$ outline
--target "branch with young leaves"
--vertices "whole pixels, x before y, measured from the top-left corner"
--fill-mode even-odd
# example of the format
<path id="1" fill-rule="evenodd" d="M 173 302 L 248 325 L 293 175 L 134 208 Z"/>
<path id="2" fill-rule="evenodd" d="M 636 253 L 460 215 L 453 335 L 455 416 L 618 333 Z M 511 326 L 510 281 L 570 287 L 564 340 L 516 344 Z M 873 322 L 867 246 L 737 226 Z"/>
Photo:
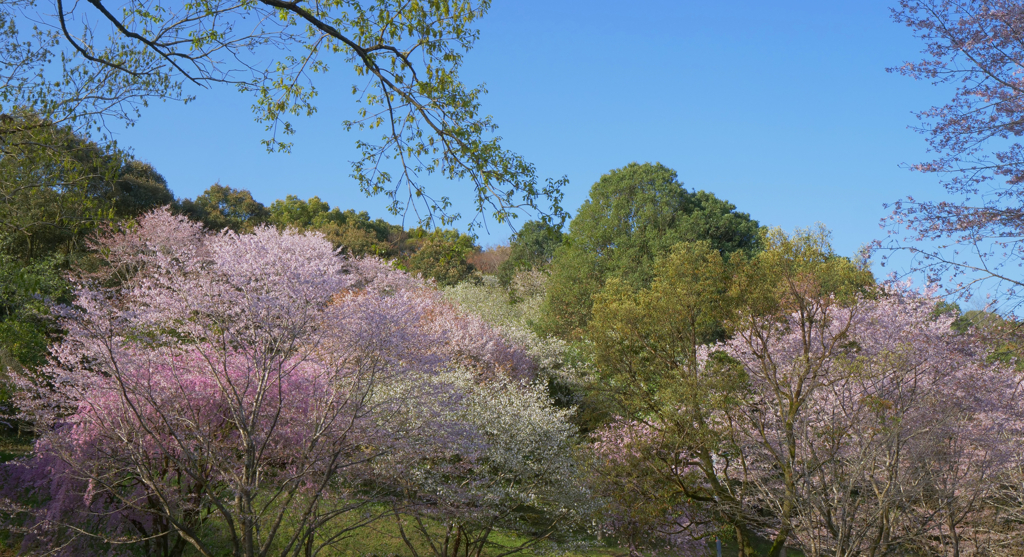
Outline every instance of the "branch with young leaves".
<path id="1" fill-rule="evenodd" d="M 487 213 L 498 224 L 530 212 L 551 220 L 564 218 L 560 190 L 566 178 L 539 183 L 533 164 L 502 147 L 491 117 L 480 114 L 480 101 L 485 88 L 464 86 L 459 75 L 464 56 L 480 35 L 472 25 L 488 11 L 490 0 L 462 3 L 447 0 L 394 2 L 388 0 L 315 2 L 271 0 L 244 2 L 217 0 L 189 2 L 174 8 L 157 0 L 127 2 L 118 11 L 102 0 L 90 0 L 87 5 L 58 6 L 57 20 L 64 38 L 96 67 L 146 79 L 168 80 L 179 88 L 186 82 L 203 88 L 229 84 L 255 96 L 255 120 L 265 124 L 268 135 L 261 141 L 269 151 L 289 151 L 293 145 L 282 138 L 296 133 L 290 117 L 312 115 L 318 110 L 314 100 L 320 92 L 314 77 L 329 71 L 328 55 L 341 56 L 361 82 L 351 89 L 361 106 L 356 117 L 342 122 L 345 129 L 379 133 L 378 140 L 358 139 L 356 145 L 362 157 L 352 162 L 352 176 L 366 195 L 385 195 L 393 214 L 415 214 L 420 223 L 447 225 L 459 218 L 448 194 L 437 194 L 428 182 L 433 175 L 472 187 L 476 213 L 469 227 L 485 225 Z M 144 53 L 150 62 L 147 67 L 130 67 L 116 53 Z M 100 39 L 100 25 L 87 18 L 93 13 L 109 32 Z"/>

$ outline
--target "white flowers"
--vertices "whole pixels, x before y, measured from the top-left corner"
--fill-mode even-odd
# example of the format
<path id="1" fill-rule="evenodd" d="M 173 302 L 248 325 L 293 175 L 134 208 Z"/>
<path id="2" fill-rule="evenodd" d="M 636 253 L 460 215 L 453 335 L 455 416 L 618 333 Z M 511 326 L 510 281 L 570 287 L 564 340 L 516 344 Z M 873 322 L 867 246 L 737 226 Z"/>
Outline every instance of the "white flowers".
<path id="1" fill-rule="evenodd" d="M 519 292 L 532 294 L 515 303 L 510 302 L 509 293 L 502 288 L 493 277 L 486 277 L 482 285 L 463 283 L 444 290 L 445 297 L 461 306 L 465 311 L 475 314 L 492 326 L 496 327 L 509 343 L 523 348 L 537 367 L 540 377 L 553 379 L 570 386 L 578 386 L 584 384 L 592 372 L 589 365 L 573 358 L 572 347 L 565 341 L 552 337 L 542 337 L 533 331 L 531 325 L 540 315 L 540 309 L 543 298 L 542 287 L 531 289 L 525 288 Z"/>

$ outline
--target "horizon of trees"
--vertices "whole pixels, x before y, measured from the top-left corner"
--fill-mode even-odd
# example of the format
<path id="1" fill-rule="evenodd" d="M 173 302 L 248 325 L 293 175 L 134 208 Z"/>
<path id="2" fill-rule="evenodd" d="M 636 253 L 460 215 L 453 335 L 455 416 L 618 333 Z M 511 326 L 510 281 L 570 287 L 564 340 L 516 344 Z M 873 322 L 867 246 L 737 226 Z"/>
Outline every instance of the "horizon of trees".
<path id="1" fill-rule="evenodd" d="M 5 44 L 0 143 L 0 422 L 32 442 L 22 458 L 0 463 L 0 545 L 28 554 L 307 556 L 344 550 L 369 531 L 388 538 L 388 550 L 443 557 L 492 557 L 599 545 L 605 538 L 634 557 L 652 551 L 706 554 L 718 538 L 740 557 L 893 555 L 1020 556 L 1024 514 L 1024 339 L 1013 309 L 1019 300 L 1021 154 L 1019 116 L 1024 5 L 1015 1 L 901 0 L 892 15 L 926 42 L 926 60 L 895 69 L 914 78 L 958 83 L 952 102 L 918 114 L 936 158 L 913 169 L 942 175 L 954 202 L 900 201 L 888 223 L 923 240 L 944 240 L 937 249 L 878 241 L 874 247 L 919 255 L 916 268 L 948 288 L 876 280 L 865 260 L 838 255 L 824 226 L 791 232 L 766 227 L 710 192 L 686 190 L 675 171 L 656 163 L 632 163 L 604 174 L 566 230 L 558 180 L 541 188 L 531 165 L 487 136 L 495 126 L 479 114 L 479 93 L 458 81 L 457 70 L 488 4 L 363 2 L 353 14 L 262 0 L 244 6 L 213 4 L 163 17 L 164 4 L 113 15 L 101 1 L 58 11 L 57 19 L 83 33 L 36 31 L 32 43 L 19 35 L 11 2 L 0 8 L 0 40 Z M 253 71 L 243 54 L 267 46 L 315 40 L 304 56 L 277 67 L 291 79 L 321 67 L 320 48 L 349 53 L 357 74 L 371 76 L 362 124 L 385 131 L 380 144 L 360 143 L 365 158 L 352 167 L 362 191 L 389 195 L 393 213 L 409 208 L 395 193 L 405 186 L 442 225 L 452 223 L 446 197 L 434 197 L 414 180 L 423 170 L 473 182 L 479 217 L 488 205 L 499 222 L 546 199 L 554 213 L 526 223 L 508 244 L 481 249 L 469 235 L 438 227 L 406 228 L 291 194 L 265 207 L 247 191 L 216 183 L 194 199 L 176 199 L 157 169 L 82 131 L 109 116 L 125 118 L 148 98 L 180 98 L 184 79 L 224 84 L 221 53 Z M 268 148 L 286 149 L 287 113 L 312 109 L 316 92 L 258 72 L 239 88 L 257 92 L 258 117 L 269 124 Z M 1004 287 L 1004 311 L 961 311 L 955 301 L 986 280 Z M 414 38 L 432 72 L 422 78 L 399 46 Z M 77 56 L 62 59 L 63 81 L 41 79 L 67 40 Z M 236 34 L 230 23 L 254 14 L 264 18 L 251 34 Z M 377 163 L 403 153 L 395 180 Z M 115 27 L 101 34 L 83 9 Z"/>
<path id="2" fill-rule="evenodd" d="M 687 191 L 661 164 L 633 164 L 605 175 L 566 233 L 542 221 L 530 222 L 505 246 L 482 250 L 453 230 L 409 230 L 310 198 L 287 196 L 266 208 L 244 190 L 216 184 L 194 200 L 175 200 L 155 212 L 135 213 L 173 197 L 155 169 L 128 159 L 109 179 L 116 187 L 84 180 L 85 194 L 107 213 L 82 223 L 73 242 L 64 238 L 26 257 L 27 242 L 5 244 L 4 270 L 19 277 L 4 294 L 6 420 L 40 436 L 28 461 L 0 467 L 8 528 L 24 551 L 108 552 L 130 539 L 144 555 L 228 552 L 235 555 L 330 551 L 371 522 L 412 553 L 435 547 L 437 556 L 490 555 L 498 532 L 526 548 L 595 542 L 598 533 L 637 556 L 652 547 L 699 554 L 720 537 L 744 557 L 798 550 L 814 556 L 904 552 L 1012 555 L 1014 534 L 1024 519 L 1017 441 L 1024 442 L 1017 357 L 1024 342 L 1014 321 L 984 311 L 961 313 L 954 304 L 896 283 L 878 284 L 862 261 L 836 255 L 824 227 L 787 233 L 764 227 L 711 193 Z M 587 290 L 570 327 L 559 327 L 564 289 Z M 300 502 L 310 513 L 294 517 L 282 500 Z M 487 261 L 487 274 L 469 264 L 472 256 Z M 256 377 L 255 391 L 236 389 Z M 868 499 L 865 486 L 885 486 Z"/>

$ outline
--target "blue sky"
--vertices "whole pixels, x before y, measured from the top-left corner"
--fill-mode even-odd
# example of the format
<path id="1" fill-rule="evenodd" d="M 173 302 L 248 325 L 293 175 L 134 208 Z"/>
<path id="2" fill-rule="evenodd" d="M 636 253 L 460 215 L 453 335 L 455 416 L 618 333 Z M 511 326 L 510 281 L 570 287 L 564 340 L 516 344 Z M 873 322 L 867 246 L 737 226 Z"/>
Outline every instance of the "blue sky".
<path id="1" fill-rule="evenodd" d="M 927 159 L 924 137 L 908 129 L 916 120 L 911 112 L 946 102 L 951 92 L 884 71 L 919 56 L 922 44 L 888 17 L 891 2 L 723 1 L 584 1 L 498 0 L 480 23 L 481 37 L 461 73 L 467 84 L 485 83 L 490 93 L 483 99 L 483 111 L 493 116 L 505 145 L 535 163 L 541 177 L 569 176 L 564 206 L 574 213 L 600 175 L 633 161 L 657 161 L 676 170 L 687 187 L 713 192 L 765 224 L 791 229 L 821 222 L 833 230 L 836 251 L 848 255 L 882 234 L 877 222 L 886 212 L 882 204 L 908 195 L 931 200 L 942 194 L 935 177 L 912 173 L 899 165 Z M 315 195 L 341 208 L 355 208 L 389 220 L 383 198 L 365 199 L 349 177 L 349 160 L 356 158 L 355 136 L 342 130 L 341 120 L 353 113 L 350 75 L 340 59 L 320 94 L 320 112 L 310 119 L 298 119 L 292 154 L 268 154 L 259 143 L 263 127 L 252 120 L 251 99 L 229 88 L 199 92 L 193 104 L 158 103 L 144 111 L 136 126 L 120 132 L 117 139 L 164 174 L 176 195 L 193 198 L 215 182 L 249 190 L 266 205 L 290 193 L 305 198 Z M 508 227 L 493 226 L 479 238 L 484 246 L 507 239 Z M 436 180 L 430 185 L 458 200 L 465 187 Z"/>

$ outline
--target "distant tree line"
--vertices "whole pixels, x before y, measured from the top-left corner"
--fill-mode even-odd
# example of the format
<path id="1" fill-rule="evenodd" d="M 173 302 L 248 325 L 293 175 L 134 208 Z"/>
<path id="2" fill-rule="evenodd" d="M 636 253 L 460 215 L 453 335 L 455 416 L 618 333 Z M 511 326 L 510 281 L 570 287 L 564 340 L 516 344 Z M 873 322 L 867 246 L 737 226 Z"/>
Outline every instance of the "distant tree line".
<path id="1" fill-rule="evenodd" d="M 823 225 L 788 233 L 764 226 L 713 193 L 686 189 L 673 170 L 656 163 L 632 163 L 601 176 L 566 230 L 540 219 L 524 223 L 507 244 L 482 248 L 458 230 L 407 228 L 292 194 L 265 206 L 245 190 L 216 183 L 194 199 L 177 199 L 154 167 L 27 114 L 9 122 L 0 169 L 3 221 L 0 249 L 0 400 L 7 425 L 30 431 L 37 441 L 27 459 L 0 467 L 0 513 L 23 552 L 118 554 L 124 547 L 146 554 L 296 555 L 344 549 L 347 537 L 374 522 L 410 551 L 452 557 L 609 540 L 635 555 L 668 547 L 699 555 L 718 537 L 743 557 L 780 555 L 791 548 L 812 556 L 917 554 L 1016 555 L 1024 507 L 1020 445 L 1024 442 L 1020 325 L 1011 317 L 968 311 L 906 283 L 876 281 L 866 261 L 836 254 Z"/>

